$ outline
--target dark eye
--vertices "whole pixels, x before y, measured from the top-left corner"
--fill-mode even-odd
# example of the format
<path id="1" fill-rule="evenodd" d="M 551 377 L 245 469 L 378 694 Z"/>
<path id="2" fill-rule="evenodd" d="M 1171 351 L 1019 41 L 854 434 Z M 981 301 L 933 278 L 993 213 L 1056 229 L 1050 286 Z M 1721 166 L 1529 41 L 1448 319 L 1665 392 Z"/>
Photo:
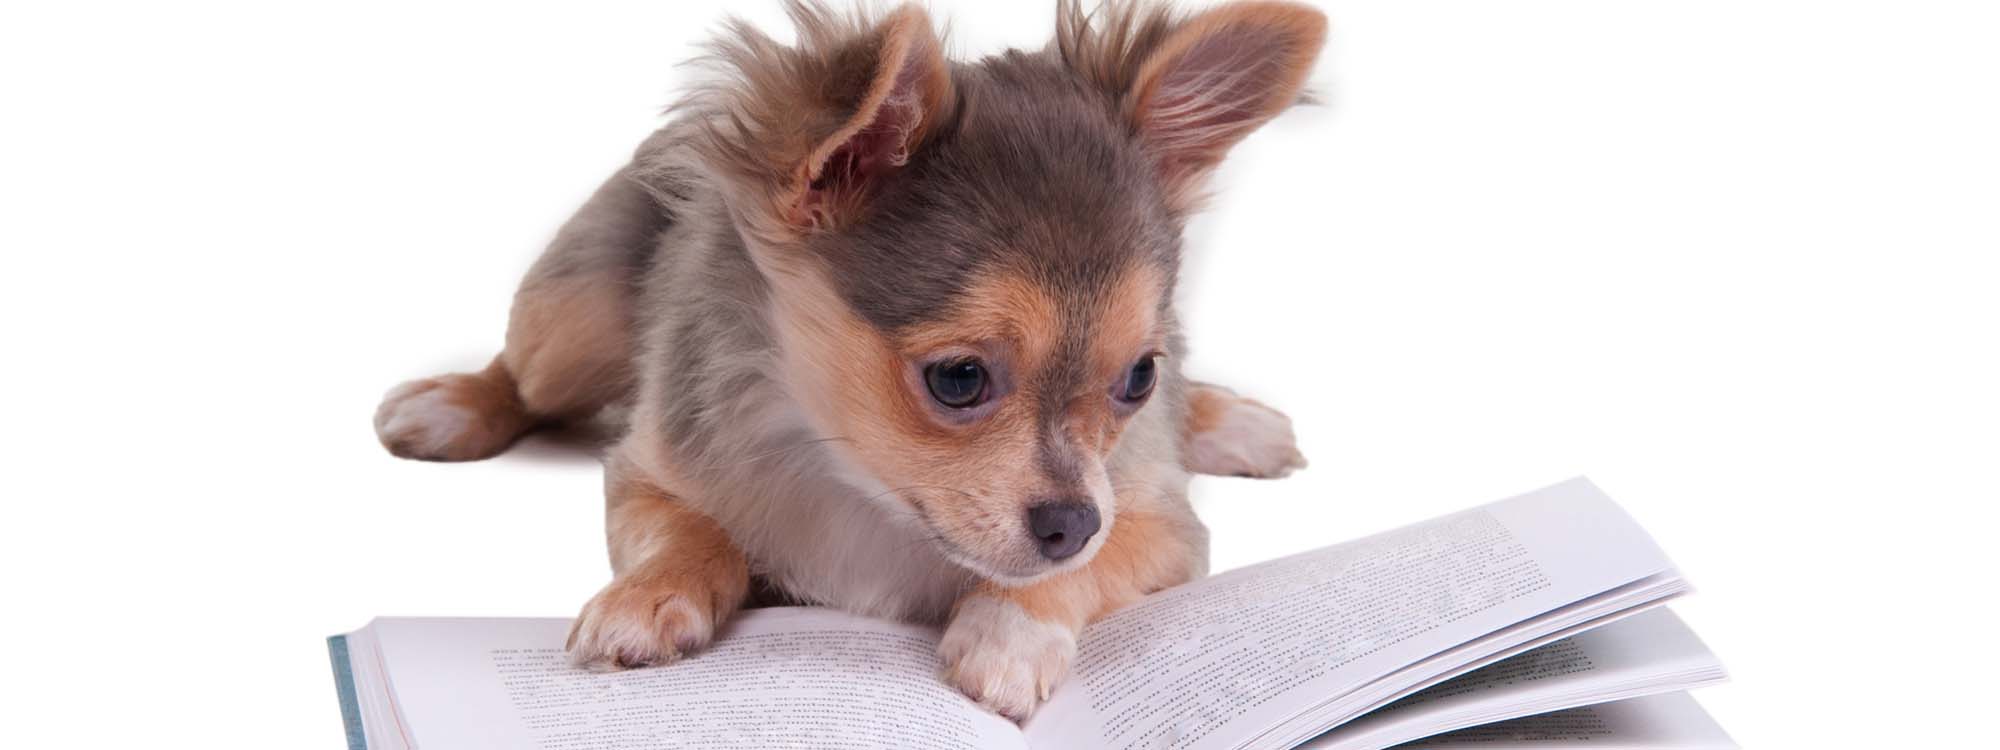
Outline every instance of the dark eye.
<path id="1" fill-rule="evenodd" d="M 1150 393 L 1154 387 L 1157 377 L 1156 357 L 1148 356 L 1135 363 L 1128 371 L 1124 385 L 1119 394 L 1120 400 L 1130 403 L 1136 403 L 1144 400 Z"/>
<path id="2" fill-rule="evenodd" d="M 969 408 L 983 402 L 987 394 L 988 377 L 985 368 L 976 360 L 966 359 L 948 361 L 930 365 L 925 372 L 926 383 L 933 398 L 942 405 L 956 409 Z"/>

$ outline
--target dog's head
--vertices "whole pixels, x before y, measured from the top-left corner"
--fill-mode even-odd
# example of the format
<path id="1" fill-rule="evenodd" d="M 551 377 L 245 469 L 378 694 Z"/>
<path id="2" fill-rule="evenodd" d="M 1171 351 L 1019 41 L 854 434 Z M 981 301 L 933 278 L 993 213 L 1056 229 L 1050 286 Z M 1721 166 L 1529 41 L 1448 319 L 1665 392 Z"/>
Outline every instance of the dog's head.
<path id="1" fill-rule="evenodd" d="M 851 463 L 882 490 L 880 500 L 910 510 L 946 556 L 991 580 L 1016 584 L 1084 563 L 1102 546 L 1118 508 L 1108 461 L 1122 432 L 1163 385 L 1182 222 L 1199 197 L 1202 180 L 1235 142 L 1297 100 L 1325 33 L 1319 12 L 1284 3 L 1238 2 L 1185 18 L 1121 3 L 1087 16 L 1072 2 L 1060 5 L 1058 39 L 1039 53 L 1012 52 L 969 64 L 948 62 L 925 12 L 911 5 L 874 22 L 793 4 L 800 42 L 788 48 L 746 28 L 716 50 L 734 77 L 693 100 L 707 129 L 696 147 L 725 188 L 735 221 L 772 288 L 782 379 Z"/>

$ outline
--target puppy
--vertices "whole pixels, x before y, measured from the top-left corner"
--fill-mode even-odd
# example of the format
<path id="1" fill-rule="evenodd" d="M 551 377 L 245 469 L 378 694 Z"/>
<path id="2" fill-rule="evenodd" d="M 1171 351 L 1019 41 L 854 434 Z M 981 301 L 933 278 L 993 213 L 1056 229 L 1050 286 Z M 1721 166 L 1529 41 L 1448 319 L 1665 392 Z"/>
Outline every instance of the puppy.
<path id="1" fill-rule="evenodd" d="M 1020 719 L 1063 677 L 1086 623 L 1147 593 L 1206 574 L 1206 532 L 1185 499 L 1190 472 L 1276 477 L 1303 465 L 1284 415 L 1222 389 L 1186 381 L 1173 301 L 1184 224 L 1226 149 L 1298 100 L 1325 33 L 1320 13 L 1285 2 L 1237 2 L 1186 17 L 1122 2 L 1089 13 L 1065 0 L 1052 44 L 968 63 L 949 61 L 926 13 L 913 4 L 874 19 L 794 2 L 797 44 L 786 47 L 737 22 L 711 52 L 721 80 L 698 88 L 561 230 L 517 291 L 503 352 L 484 371 L 413 381 L 390 391 L 375 417 L 380 440 L 394 455 L 434 461 L 492 457 L 528 430 L 621 407 L 628 423 L 607 457 L 607 531 L 614 579 L 581 609 L 568 646 L 578 664 L 620 669 L 670 662 L 705 645 L 729 616 L 752 599 L 828 605 L 867 615 L 944 625 L 940 656 L 948 679 L 983 706 Z"/>

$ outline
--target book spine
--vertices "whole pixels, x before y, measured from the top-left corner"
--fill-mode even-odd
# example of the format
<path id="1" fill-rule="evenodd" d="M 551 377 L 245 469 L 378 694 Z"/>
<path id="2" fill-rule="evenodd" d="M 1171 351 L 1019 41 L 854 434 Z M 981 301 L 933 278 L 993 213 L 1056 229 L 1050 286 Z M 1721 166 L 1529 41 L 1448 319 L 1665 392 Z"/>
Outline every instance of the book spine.
<path id="1" fill-rule="evenodd" d="M 342 722 L 349 750 L 367 750 L 367 744 L 361 718 L 346 638 L 342 634 L 327 638 L 328 648 L 338 700 L 342 716 Z"/>

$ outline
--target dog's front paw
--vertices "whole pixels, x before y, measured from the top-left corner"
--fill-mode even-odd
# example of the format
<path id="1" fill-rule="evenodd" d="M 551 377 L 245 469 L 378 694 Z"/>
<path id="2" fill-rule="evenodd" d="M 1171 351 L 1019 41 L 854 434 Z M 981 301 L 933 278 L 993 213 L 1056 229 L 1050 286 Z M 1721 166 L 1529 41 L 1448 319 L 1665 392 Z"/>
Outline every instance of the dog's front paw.
<path id="1" fill-rule="evenodd" d="M 655 578 L 615 579 L 586 604 L 574 623 L 566 646 L 573 664 L 600 672 L 670 663 L 710 643 L 720 620 L 729 614 L 716 606 L 717 597 L 709 590 L 690 590 Z"/>
<path id="2" fill-rule="evenodd" d="M 1065 676 L 1076 651 L 1076 632 L 1065 625 L 1037 620 L 1013 602 L 977 594 L 963 601 L 944 633 L 939 648 L 948 680 L 977 703 L 1018 722 L 1026 718 L 1041 701 L 1045 701 L 1058 682 Z"/>
<path id="3" fill-rule="evenodd" d="M 1297 448 L 1290 419 L 1284 414 L 1261 403 L 1216 389 L 1196 395 L 1184 463 L 1189 470 L 1202 474 L 1264 478 L 1280 478 L 1306 466 L 1306 460 Z"/>

